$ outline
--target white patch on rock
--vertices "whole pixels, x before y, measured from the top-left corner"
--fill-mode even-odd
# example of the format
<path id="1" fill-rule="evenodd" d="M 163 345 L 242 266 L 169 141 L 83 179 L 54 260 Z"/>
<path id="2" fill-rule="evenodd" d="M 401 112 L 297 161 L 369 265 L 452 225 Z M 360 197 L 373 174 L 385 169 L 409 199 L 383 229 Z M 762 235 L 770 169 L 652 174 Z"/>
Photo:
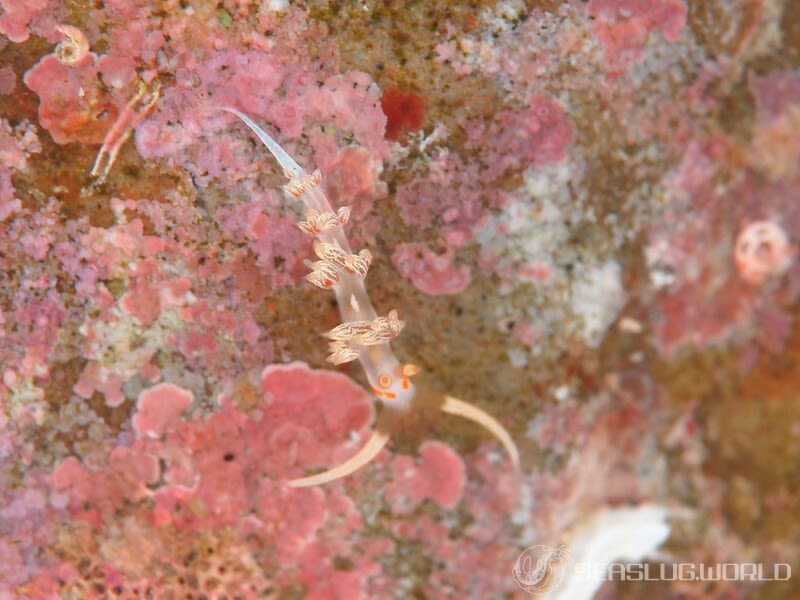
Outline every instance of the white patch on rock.
<path id="1" fill-rule="evenodd" d="M 606 331 L 625 304 L 626 298 L 622 285 L 620 264 L 613 260 L 609 260 L 603 264 L 588 270 L 572 284 L 571 305 L 574 314 L 583 318 L 584 327 L 581 333 L 585 341 L 591 346 L 595 346 L 600 343 Z"/>
<path id="2" fill-rule="evenodd" d="M 548 600 L 591 600 L 604 581 L 601 577 L 589 576 L 586 570 L 591 570 L 591 575 L 596 575 L 598 570 L 602 573 L 610 564 L 618 562 L 640 562 L 653 554 L 669 535 L 671 529 L 667 523 L 668 511 L 665 507 L 653 504 L 645 504 L 632 508 L 602 508 L 588 521 L 573 530 L 564 541 L 569 549 L 563 566 L 565 570 L 564 577 L 560 584 L 542 597 Z"/>

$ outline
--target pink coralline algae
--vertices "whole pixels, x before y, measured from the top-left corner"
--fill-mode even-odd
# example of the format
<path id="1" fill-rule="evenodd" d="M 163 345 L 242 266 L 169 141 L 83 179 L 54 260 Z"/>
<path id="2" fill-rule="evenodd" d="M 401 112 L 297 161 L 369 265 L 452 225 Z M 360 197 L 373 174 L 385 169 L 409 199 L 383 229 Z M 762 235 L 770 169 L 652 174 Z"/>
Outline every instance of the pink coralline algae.
<path id="1" fill-rule="evenodd" d="M 188 303 L 191 285 L 190 281 L 185 278 L 178 278 L 171 280 L 163 280 L 155 260 L 145 259 L 132 265 L 131 283 L 130 290 L 120 298 L 119 303 L 121 309 L 127 313 L 136 317 L 143 326 L 150 326 L 163 311 L 173 307 L 183 306 Z M 190 311 L 184 311 L 184 317 L 189 318 Z"/>
<path id="2" fill-rule="evenodd" d="M 235 105 L 257 119 L 264 118 L 290 138 L 298 136 L 305 127 L 320 123 L 332 122 L 339 131 L 350 131 L 364 148 L 377 157 L 384 157 L 388 147 L 381 136 L 386 120 L 379 107 L 379 91 L 369 77 L 362 73 L 333 74 L 330 67 L 323 63 L 321 72 L 310 62 L 303 65 L 295 64 L 296 72 L 290 73 L 285 65 L 296 58 L 283 44 L 261 42 L 263 46 L 259 51 L 232 48 L 205 61 L 193 56 L 181 56 L 178 71 L 178 86 L 166 90 L 151 119 L 137 130 L 137 146 L 145 157 L 167 157 L 171 160 L 183 160 L 200 177 L 220 177 L 226 168 L 225 181 L 235 181 L 252 168 L 252 161 L 237 135 L 235 143 L 230 132 L 224 133 L 212 144 L 201 138 L 209 129 L 209 121 L 218 129 L 225 123 L 218 115 L 215 119 L 212 113 L 215 106 Z M 313 135 L 311 139 L 313 149 L 321 155 L 320 165 L 329 164 L 326 154 L 330 149 L 328 136 Z M 229 142 L 233 147 L 219 155 Z"/>
<path id="3" fill-rule="evenodd" d="M 70 456 L 53 471 L 51 501 L 56 508 L 67 510 L 73 519 L 87 523 L 104 549 L 105 569 L 98 575 L 100 584 L 109 585 L 114 581 L 128 589 L 146 572 L 152 575 L 156 560 L 169 564 L 183 559 L 164 548 L 165 535 L 194 536 L 200 544 L 203 534 L 233 527 L 231 544 L 246 544 L 275 575 L 276 581 L 297 579 L 308 585 L 309 598 L 361 597 L 364 577 L 376 571 L 368 552 L 353 570 L 341 571 L 333 566 L 332 557 L 349 549 L 362 525 L 351 501 L 336 490 L 290 490 L 276 481 L 299 470 L 338 462 L 343 454 L 354 451 L 350 435 L 364 433 L 374 413 L 366 393 L 344 376 L 326 371 L 313 371 L 301 363 L 265 368 L 261 383 L 264 403 L 252 417 L 235 408 L 228 399 L 221 399 L 221 409 L 208 418 L 179 416 L 191 403 L 192 393 L 171 384 L 160 384 L 141 392 L 132 424 L 139 437 L 130 445 L 110 446 L 105 470 L 94 470 Z M 126 523 L 152 538 L 142 546 L 140 559 L 120 553 L 133 531 L 119 530 L 114 522 Z M 169 568 L 150 584 L 169 590 L 179 583 L 170 577 Z M 440 463 L 432 453 L 433 473 Z M 443 501 L 452 502 L 452 495 L 446 494 Z M 150 552 L 161 545 L 161 553 Z"/>
<path id="4" fill-rule="evenodd" d="M 427 245 L 419 243 L 399 244 L 392 256 L 392 263 L 399 272 L 411 280 L 415 287 L 426 293 L 434 295 L 445 294 L 458 294 L 470 284 L 471 278 L 469 266 L 453 264 L 454 258 L 454 251 L 450 248 L 440 255 L 435 254 Z"/>
<path id="5" fill-rule="evenodd" d="M 416 598 L 522 598 L 511 569 L 530 545 L 559 546 L 614 539 L 613 521 L 599 517 L 651 508 L 674 524 L 671 540 L 645 559 L 679 563 L 798 563 L 797 516 L 797 389 L 800 210 L 800 89 L 795 2 L 787 0 L 596 0 L 560 2 L 431 3 L 416 11 L 401 2 L 137 1 L 0 0 L 0 586 L 0 600 L 76 598 L 300 598 L 314 600 Z M 386 373 L 324 363 L 338 311 L 363 312 L 361 296 L 326 297 L 306 288 L 306 262 L 322 258 L 299 225 L 304 207 L 281 189 L 287 178 L 242 124 L 221 108 L 245 111 L 311 174 L 316 169 L 334 212 L 316 216 L 331 223 L 352 208 L 343 233 L 356 251 L 369 248 L 374 262 L 365 284 L 390 333 L 406 325 L 395 346 L 401 367 Z M 798 583 L 790 582 L 658 582 L 663 595 L 686 597 L 798 597 Z M 497 416 L 520 451 L 518 472 L 485 430 L 445 415 L 444 389 Z M 348 462 L 386 422 L 397 427 L 367 465 L 341 479 L 304 490 L 291 485 Z M 369 376 L 382 373 L 398 387 L 414 372 L 414 412 L 398 417 Z M 649 593 L 637 582 L 607 581 L 595 597 L 636 597 Z"/>
<path id="6" fill-rule="evenodd" d="M 418 227 L 430 227 L 434 225 L 444 225 L 445 232 L 464 233 L 468 234 L 484 213 L 481 190 L 475 183 L 479 170 L 479 165 L 465 163 L 460 157 L 448 152 L 438 156 L 429 172 L 418 176 L 397 191 L 396 199 L 401 217 L 406 224 Z"/>
<path id="7" fill-rule="evenodd" d="M 786 130 L 788 117 L 800 103 L 800 87 L 794 74 L 787 73 L 754 79 L 750 84 L 756 99 L 757 119 L 753 134 L 755 149 L 768 148 L 770 153 L 749 155 L 751 167 L 723 194 L 715 184 L 721 176 L 720 165 L 732 159 L 731 140 L 724 138 L 692 141 L 684 158 L 668 178 L 668 185 L 674 198 L 662 222 L 652 227 L 655 235 L 648 250 L 654 281 L 664 289 L 660 296 L 662 318 L 656 328 L 664 351 L 670 353 L 685 343 L 701 345 L 726 341 L 758 320 L 762 331 L 772 332 L 758 337 L 770 341 L 764 347 L 778 352 L 792 322 L 783 308 L 799 294 L 795 264 L 796 245 L 792 242 L 800 232 L 800 219 L 795 208 L 798 178 L 792 129 Z M 775 282 L 777 292 L 773 297 L 759 295 L 759 288 L 768 280 Z M 687 210 L 698 210 L 705 216 L 686 224 L 680 217 Z M 693 256 L 693 249 L 708 245 L 717 249 Z M 764 143 L 764 136 L 778 137 L 788 143 Z M 666 268 L 671 272 L 663 281 L 661 274 Z"/>
<path id="8" fill-rule="evenodd" d="M 170 383 L 162 383 L 146 390 L 140 394 L 137 404 L 137 409 L 132 422 L 134 430 L 141 435 L 146 435 L 152 437 L 158 437 L 164 434 L 170 427 L 176 423 L 180 415 L 193 401 L 193 394 Z"/>
<path id="9" fill-rule="evenodd" d="M 348 378 L 332 372 L 310 372 L 302 362 L 284 366 L 271 366 L 266 368 L 262 376 L 262 388 L 268 404 L 263 417 L 268 421 L 283 424 L 274 429 L 269 443 L 272 453 L 287 452 L 291 459 L 287 464 L 296 463 L 295 470 L 299 467 L 310 469 L 335 463 L 342 452 L 349 452 L 353 445 L 346 437 L 349 432 L 357 432 L 362 435 L 374 416 L 374 409 L 366 393 Z M 296 384 L 302 380 L 302 387 Z"/>
<path id="10" fill-rule="evenodd" d="M 563 161 L 573 140 L 574 133 L 563 105 L 553 98 L 546 94 L 539 93 L 530 98 L 524 110 L 500 112 L 484 137 L 485 143 L 497 151 L 501 149 L 508 151 L 500 161 L 489 163 L 487 172 L 484 176 L 488 179 L 502 175 L 505 170 L 514 168 L 519 169 L 529 165 L 542 166 Z"/>
<path id="11" fill-rule="evenodd" d="M 28 27 L 32 21 L 42 16 L 46 9 L 48 8 L 49 0 L 33 0 L 22 2 L 15 0 L 1 0 L 0 5 L 0 33 L 9 39 L 14 42 L 23 42 L 28 39 L 30 32 Z"/>
<path id="12" fill-rule="evenodd" d="M 39 95 L 39 120 L 57 143 L 64 144 L 69 142 L 100 143 L 118 115 L 120 101 L 125 104 L 119 92 L 134 80 L 135 74 L 132 64 L 112 57 L 99 57 L 90 53 L 83 62 L 72 66 L 64 64 L 56 54 L 47 55 L 24 76 L 25 84 Z M 105 91 L 108 85 L 116 94 Z"/>
<path id="13" fill-rule="evenodd" d="M 41 147 L 35 127 L 30 123 L 24 121 L 12 128 L 9 122 L 4 119 L 0 119 L 0 169 L 24 170 L 27 166 L 30 155 L 41 151 Z"/>
<path id="14" fill-rule="evenodd" d="M 336 154 L 333 161 L 327 169 L 323 164 L 326 174 L 324 183 L 326 191 L 334 207 L 351 206 L 351 219 L 362 219 L 369 213 L 373 202 L 383 198 L 387 195 L 386 184 L 379 178 L 381 171 L 381 165 L 365 148 L 348 146 L 344 148 Z"/>
<path id="15" fill-rule="evenodd" d="M 449 294 L 462 292 L 472 280 L 468 265 L 453 265 L 455 251 L 467 245 L 486 225 L 489 208 L 499 208 L 508 204 L 508 196 L 494 187 L 511 173 L 563 163 L 567 158 L 575 136 L 574 129 L 564 105 L 550 95 L 541 92 L 532 95 L 526 107 L 498 112 L 495 121 L 487 127 L 481 122 L 466 119 L 463 124 L 468 134 L 467 146 L 478 152 L 478 158 L 467 161 L 457 154 L 445 150 L 436 155 L 429 168 L 397 191 L 396 199 L 403 221 L 408 225 L 441 228 L 444 251 L 437 256 L 425 243 L 398 244 L 392 259 L 396 268 L 413 282 L 418 289 L 430 294 Z M 493 262 L 487 254 L 482 264 Z M 481 160 L 484 155 L 492 156 L 494 160 Z M 518 279 L 513 273 L 510 279 Z"/>
<path id="16" fill-rule="evenodd" d="M 607 65 L 612 72 L 625 70 L 642 59 L 645 45 L 653 32 L 660 31 L 667 41 L 674 42 L 684 28 L 687 8 L 684 0 L 591 0 L 587 5 L 587 10 L 595 19 L 595 31 L 604 50 Z"/>
<path id="17" fill-rule="evenodd" d="M 394 481 L 386 492 L 388 497 L 395 505 L 395 510 L 406 512 L 410 512 L 414 505 L 425 499 L 429 498 L 444 508 L 454 508 L 462 497 L 465 485 L 465 466 L 462 459 L 450 448 L 440 442 L 427 442 L 420 447 L 421 461 L 418 467 L 410 458 L 401 456 L 392 461 L 391 467 L 395 475 Z"/>

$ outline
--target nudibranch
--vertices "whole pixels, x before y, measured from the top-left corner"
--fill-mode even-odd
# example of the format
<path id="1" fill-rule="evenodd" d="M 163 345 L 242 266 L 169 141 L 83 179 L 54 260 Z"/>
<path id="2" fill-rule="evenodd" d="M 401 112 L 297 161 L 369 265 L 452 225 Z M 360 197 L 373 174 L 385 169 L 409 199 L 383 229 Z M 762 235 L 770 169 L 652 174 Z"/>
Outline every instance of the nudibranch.
<path id="1" fill-rule="evenodd" d="M 309 174 L 260 127 L 245 114 L 231 107 L 218 107 L 237 116 L 261 140 L 279 164 L 289 181 L 284 187 L 287 195 L 305 203 L 305 219 L 298 224 L 299 228 L 314 239 L 313 247 L 318 260 L 306 262 L 310 272 L 305 279 L 315 286 L 334 291 L 343 323 L 323 335 L 329 340 L 329 362 L 338 365 L 356 360 L 360 362 L 374 394 L 384 405 L 370 439 L 354 456 L 332 469 L 317 474 L 286 482 L 290 487 L 305 487 L 323 484 L 351 474 L 370 462 L 389 441 L 392 428 L 406 414 L 422 405 L 433 406 L 446 413 L 463 417 L 482 426 L 498 439 L 508 454 L 515 468 L 519 469 L 519 453 L 509 433 L 494 417 L 477 407 L 452 396 L 437 394 L 434 399 L 423 400 L 411 378 L 421 370 L 416 365 L 400 363 L 389 344 L 402 330 L 405 324 L 393 309 L 385 317 L 377 314 L 366 292 L 365 279 L 373 255 L 368 249 L 353 253 L 344 231 L 350 215 L 349 206 L 334 211 L 321 187 L 321 173 L 317 170 Z"/>

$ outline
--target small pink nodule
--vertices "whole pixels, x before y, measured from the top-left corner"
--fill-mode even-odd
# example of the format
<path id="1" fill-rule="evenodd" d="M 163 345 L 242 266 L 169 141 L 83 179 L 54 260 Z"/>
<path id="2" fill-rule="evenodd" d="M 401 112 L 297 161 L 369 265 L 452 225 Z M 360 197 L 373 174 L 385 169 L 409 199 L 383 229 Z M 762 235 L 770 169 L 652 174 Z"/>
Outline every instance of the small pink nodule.
<path id="1" fill-rule="evenodd" d="M 790 268 L 796 255 L 796 248 L 791 244 L 785 231 L 776 223 L 769 221 L 756 221 L 745 227 L 737 237 L 734 248 L 734 259 L 738 273 L 743 280 L 752 285 L 760 286 L 769 278 L 780 276 Z"/>

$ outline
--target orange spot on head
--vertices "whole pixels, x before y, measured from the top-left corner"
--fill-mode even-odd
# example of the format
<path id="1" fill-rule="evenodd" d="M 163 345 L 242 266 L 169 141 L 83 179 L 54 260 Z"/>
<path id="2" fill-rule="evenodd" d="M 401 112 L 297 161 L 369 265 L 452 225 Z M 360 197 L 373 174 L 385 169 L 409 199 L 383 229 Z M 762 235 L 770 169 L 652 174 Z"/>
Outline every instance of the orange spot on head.
<path id="1" fill-rule="evenodd" d="M 401 366 L 401 371 L 402 375 L 406 377 L 411 377 L 415 375 L 423 369 L 417 365 L 411 364 L 406 364 Z"/>
<path id="2" fill-rule="evenodd" d="M 377 397 L 381 398 L 394 399 L 396 398 L 396 394 L 392 392 L 385 390 L 381 390 L 377 388 L 373 387 L 373 392 Z"/>
<path id="3" fill-rule="evenodd" d="M 421 369 L 419 366 L 411 364 L 406 364 L 402 365 L 398 365 L 396 369 L 396 373 L 401 379 L 403 389 L 409 389 L 410 385 L 410 380 L 409 378 L 417 374 Z"/>

